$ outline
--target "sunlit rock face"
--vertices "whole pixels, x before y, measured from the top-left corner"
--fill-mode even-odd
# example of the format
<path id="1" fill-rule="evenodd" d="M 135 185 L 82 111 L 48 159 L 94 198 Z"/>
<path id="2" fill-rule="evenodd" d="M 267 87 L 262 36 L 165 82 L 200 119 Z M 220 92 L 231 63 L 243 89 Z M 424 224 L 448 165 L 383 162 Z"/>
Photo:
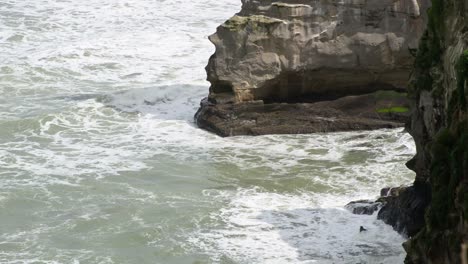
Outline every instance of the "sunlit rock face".
<path id="1" fill-rule="evenodd" d="M 398 127 L 403 125 L 409 106 L 405 93 L 419 41 L 426 27 L 427 11 L 431 0 L 286 0 L 282 1 L 262 0 L 243 0 L 242 10 L 219 27 L 210 38 L 216 49 L 207 66 L 208 80 L 211 84 L 209 96 L 202 104 L 195 117 L 197 126 L 223 136 L 304 133 L 363 130 Z M 382 96 L 383 91 L 399 92 L 399 95 Z"/>
<path id="2" fill-rule="evenodd" d="M 216 33 L 209 37 L 216 47 L 216 53 L 211 57 L 207 67 L 208 79 L 211 83 L 210 101 L 214 103 L 235 103 L 262 100 L 267 103 L 274 102 L 301 101 L 301 98 L 335 98 L 348 95 L 364 94 L 378 90 L 401 90 L 406 87 L 414 59 L 410 51 L 417 49 L 419 40 L 425 28 L 425 11 L 429 5 L 430 0 L 285 0 L 281 1 L 263 0 L 243 0 L 242 10 L 218 28 Z"/>

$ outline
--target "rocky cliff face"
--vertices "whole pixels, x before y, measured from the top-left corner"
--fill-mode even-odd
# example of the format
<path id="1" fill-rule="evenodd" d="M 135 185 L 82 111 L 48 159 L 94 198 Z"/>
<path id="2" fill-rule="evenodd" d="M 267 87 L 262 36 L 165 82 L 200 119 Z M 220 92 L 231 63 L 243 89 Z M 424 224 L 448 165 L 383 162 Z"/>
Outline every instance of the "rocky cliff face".
<path id="1" fill-rule="evenodd" d="M 413 65 L 413 58 L 410 54 L 410 49 L 416 49 L 426 24 L 421 17 L 421 10 L 427 9 L 427 1 L 407 0 L 346 0 L 342 1 L 330 0 L 285 0 L 281 1 L 265 0 L 243 0 L 242 11 L 220 26 L 217 32 L 209 38 L 216 45 L 216 52 L 210 60 L 207 68 L 208 79 L 211 83 L 211 98 L 222 97 L 237 102 L 257 100 L 276 101 L 284 101 L 295 97 L 324 95 L 326 96 L 355 94 L 385 88 L 405 88 Z"/>
<path id="2" fill-rule="evenodd" d="M 429 27 L 422 39 L 416 60 L 416 68 L 412 80 L 410 96 L 415 104 L 411 122 L 408 127 L 416 142 L 417 154 L 407 165 L 417 173 L 415 186 L 427 195 L 430 205 L 426 212 L 424 228 L 404 245 L 408 253 L 406 263 L 459 263 L 462 244 L 468 242 L 468 103 L 468 0 L 433 0 L 433 6 L 429 12 Z"/>
<path id="3" fill-rule="evenodd" d="M 314 103 L 318 101 L 330 101 L 347 96 L 358 96 L 384 90 L 404 92 L 413 66 L 414 58 L 411 53 L 417 49 L 419 40 L 423 33 L 426 25 L 425 16 L 430 0 L 284 0 L 280 1 L 266 0 L 243 0 L 242 10 L 218 28 L 216 34 L 209 37 L 216 47 L 216 52 L 210 59 L 207 67 L 208 79 L 211 84 L 209 97 L 197 115 L 198 125 L 224 135 L 249 134 L 248 130 L 258 130 L 255 117 L 243 117 L 239 112 L 255 112 L 257 108 L 244 107 L 240 109 L 232 105 L 248 102 L 259 104 L 302 103 Z M 295 130 L 309 132 L 380 128 L 385 127 L 394 127 L 398 122 L 388 115 L 375 115 L 375 110 L 396 108 L 400 112 L 407 108 L 400 100 L 394 101 L 390 98 L 385 98 L 385 102 L 379 104 L 374 96 L 370 102 L 375 102 L 374 116 L 366 116 L 367 120 L 361 120 L 362 125 L 352 126 L 353 124 L 333 125 L 333 117 L 350 118 L 339 113 L 332 116 L 322 116 L 314 112 L 319 118 L 312 121 L 296 121 L 304 126 Z M 273 119 L 283 114 L 266 110 L 266 119 Z M 299 111 L 293 116 L 283 118 L 289 121 L 303 112 L 310 116 L 311 111 Z M 342 111 L 331 106 L 328 112 L 338 112 Z M 319 121 L 324 118 L 332 120 L 324 124 Z M 394 122 L 380 123 L 376 121 L 389 120 Z M 238 131 L 239 126 L 248 127 Z M 323 106 L 311 108 L 323 109 Z"/>
<path id="4" fill-rule="evenodd" d="M 427 1 L 413 0 L 341 0 L 293 0 L 278 2 L 263 0 L 253 1 L 245 0 L 241 12 L 221 26 L 211 38 L 217 49 L 207 68 L 208 79 L 211 83 L 210 95 L 197 115 L 199 125 L 223 135 L 228 135 L 237 128 L 226 124 L 230 122 L 251 131 L 260 119 L 277 118 L 279 111 L 290 113 L 289 119 L 273 125 L 286 128 L 291 120 L 303 125 L 303 132 L 309 129 L 304 123 L 314 123 L 327 127 L 335 125 L 340 110 L 362 113 L 359 107 L 363 94 L 387 89 L 394 90 L 404 87 L 413 63 L 410 55 L 420 36 L 409 93 L 413 105 L 410 122 L 406 125 L 416 142 L 417 154 L 407 165 L 418 174 L 413 186 L 402 190 L 400 195 L 389 198 L 379 215 L 411 238 L 403 245 L 408 253 L 405 263 L 411 264 L 428 263 L 438 264 L 459 263 L 467 259 L 468 220 L 468 0 L 432 0 L 432 6 L 428 13 L 428 29 L 421 35 L 424 20 L 421 15 L 428 6 Z M 304 103 L 293 106 L 274 103 L 302 100 L 314 102 L 311 107 Z M 362 128 L 369 124 L 367 119 L 363 124 L 348 129 Z M 247 115 L 251 111 L 257 111 L 260 115 Z M 350 123 L 342 122 L 345 128 Z"/>

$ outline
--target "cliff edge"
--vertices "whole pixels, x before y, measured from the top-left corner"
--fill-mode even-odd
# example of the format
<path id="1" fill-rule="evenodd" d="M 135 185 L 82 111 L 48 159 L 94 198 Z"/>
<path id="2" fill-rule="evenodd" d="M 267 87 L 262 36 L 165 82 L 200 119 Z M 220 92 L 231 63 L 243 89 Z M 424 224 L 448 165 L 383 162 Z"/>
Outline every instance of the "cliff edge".
<path id="1" fill-rule="evenodd" d="M 408 255 L 405 263 L 438 263 L 461 263 L 460 254 L 464 243 L 468 242 L 468 85 L 468 0 L 433 0 L 432 7 L 429 11 L 428 29 L 422 38 L 415 64 L 415 72 L 412 78 L 409 94 L 414 104 L 411 121 L 407 128 L 416 141 L 417 155 L 407 165 L 417 173 L 415 184 L 427 198 L 431 202 L 425 214 L 425 224 L 421 231 L 404 245 Z M 463 257 L 467 258 L 466 251 Z"/>

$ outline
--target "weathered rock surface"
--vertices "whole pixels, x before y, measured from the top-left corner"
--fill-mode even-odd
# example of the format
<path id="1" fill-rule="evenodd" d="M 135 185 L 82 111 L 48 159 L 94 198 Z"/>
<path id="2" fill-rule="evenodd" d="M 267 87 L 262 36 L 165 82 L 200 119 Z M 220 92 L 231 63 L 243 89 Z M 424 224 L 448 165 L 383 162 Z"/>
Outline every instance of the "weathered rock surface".
<path id="1" fill-rule="evenodd" d="M 265 104 L 261 102 L 257 102 L 238 104 L 215 104 L 206 99 L 202 103 L 202 107 L 197 114 L 198 126 L 222 136 L 278 134 L 299 134 L 338 131 L 368 130 L 386 128 L 402 127 L 409 117 L 409 103 L 405 94 L 388 92 L 379 92 L 377 93 L 344 97 L 334 100 L 311 103 L 277 103 Z M 399 106 L 394 108 L 391 106 Z"/>
<path id="2" fill-rule="evenodd" d="M 208 101 L 212 105 L 202 104 L 202 108 L 214 105 L 229 105 L 247 102 L 260 101 L 266 104 L 273 103 L 301 102 L 338 99 L 345 96 L 366 94 L 381 90 L 394 90 L 403 91 L 406 87 L 414 60 L 411 51 L 416 49 L 420 38 L 425 28 L 425 11 L 430 0 L 300 0 L 243 0 L 242 10 L 218 28 L 216 34 L 209 37 L 216 47 L 216 53 L 211 57 L 207 67 L 208 79 L 211 84 Z M 206 119 L 204 113 L 212 114 L 215 109 L 208 111 L 201 111 L 197 116 L 197 122 L 203 129 Z M 221 106 L 219 111 L 223 112 L 227 109 Z M 339 129 L 331 125 L 330 129 Z"/>
<path id="3" fill-rule="evenodd" d="M 416 141 L 417 155 L 407 165 L 417 173 L 415 186 L 428 190 L 417 195 L 430 203 L 425 215 L 424 228 L 404 245 L 408 254 L 405 263 L 435 263 L 439 264 L 450 263 L 461 263 L 460 255 L 462 244 L 468 242 L 468 84 L 468 0 L 433 0 L 433 6 L 429 13 L 429 27 L 421 42 L 416 60 L 416 66 L 410 91 L 410 95 L 414 104 L 411 122 L 407 127 Z"/>
<path id="4" fill-rule="evenodd" d="M 428 28 L 421 41 L 417 54 L 414 73 L 411 79 L 409 94 L 413 104 L 410 123 L 406 127 L 415 140 L 417 152 L 416 156 L 406 164 L 417 173 L 413 186 L 399 191 L 397 196 L 386 201 L 378 216 L 401 232 L 408 232 L 410 239 L 403 245 L 407 253 L 405 264 L 459 264 L 468 262 L 468 55 L 468 0 L 432 0 L 432 7 L 429 11 Z"/>

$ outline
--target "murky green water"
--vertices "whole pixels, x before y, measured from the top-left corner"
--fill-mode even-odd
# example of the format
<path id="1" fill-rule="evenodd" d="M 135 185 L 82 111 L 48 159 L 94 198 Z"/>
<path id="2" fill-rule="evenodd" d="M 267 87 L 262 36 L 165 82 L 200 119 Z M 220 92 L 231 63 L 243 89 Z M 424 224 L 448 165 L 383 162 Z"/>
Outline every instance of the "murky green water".
<path id="1" fill-rule="evenodd" d="M 411 138 L 399 130 L 308 135 L 220 138 L 195 128 L 192 119 L 200 100 L 208 91 L 203 68 L 214 49 L 206 38 L 220 23 L 240 9 L 238 1 L 114 0 L 61 1 L 47 0 L 8 0 L 0 3 L 0 263 L 398 263 L 402 261 L 401 237 L 372 216 L 354 216 L 342 208 L 349 200 L 377 197 L 380 188 L 408 183 L 415 177 L 403 165 L 415 152 Z M 365 225 L 370 230 L 365 234 L 359 234 L 359 225 Z"/>

